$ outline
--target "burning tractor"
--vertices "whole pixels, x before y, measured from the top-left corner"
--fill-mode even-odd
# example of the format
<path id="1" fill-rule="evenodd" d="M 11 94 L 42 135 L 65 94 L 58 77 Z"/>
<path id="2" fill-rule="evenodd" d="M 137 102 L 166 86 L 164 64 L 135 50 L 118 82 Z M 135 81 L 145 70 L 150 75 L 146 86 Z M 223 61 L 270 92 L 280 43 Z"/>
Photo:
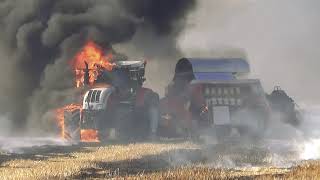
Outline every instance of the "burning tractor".
<path id="1" fill-rule="evenodd" d="M 266 128 L 275 113 L 281 114 L 281 120 L 296 126 L 299 124 L 299 113 L 293 100 L 280 88 L 276 88 L 270 95 L 266 95 L 258 79 L 250 79 L 244 78 L 250 71 L 249 64 L 244 59 L 215 59 L 183 58 L 176 63 L 175 74 L 172 83 L 167 87 L 165 96 L 160 102 L 160 106 L 161 118 L 159 124 L 159 134 L 171 137 L 182 137 L 193 136 L 198 137 L 203 133 L 214 133 L 219 140 L 224 140 L 235 135 L 242 137 L 259 137 Z"/>
<path id="2" fill-rule="evenodd" d="M 133 138 L 137 139 L 155 135 L 159 117 L 159 95 L 150 89 L 144 88 L 146 61 L 117 61 L 113 62 L 104 56 L 102 51 L 98 46 L 91 42 L 89 42 L 80 53 L 78 53 L 72 64 L 76 73 L 76 84 L 78 88 L 83 88 L 85 92 L 82 98 L 82 103 L 74 107 L 76 108 L 70 108 L 70 105 L 63 109 L 61 128 L 63 132 L 63 138 L 70 139 L 79 140 L 83 142 L 98 142 L 107 140 L 111 138 L 124 139 Z"/>
<path id="3" fill-rule="evenodd" d="M 80 128 L 83 130 L 88 129 L 86 130 L 94 129 L 99 131 L 99 139 L 103 139 L 114 136 L 125 138 L 129 137 L 142 138 L 156 133 L 156 129 L 159 115 L 158 111 L 159 97 L 157 94 L 150 89 L 144 88 L 142 86 L 145 80 L 144 76 L 146 63 L 142 61 L 120 61 L 115 63 L 115 66 L 112 71 L 107 71 L 101 72 L 96 81 L 97 82 L 109 84 L 105 86 L 97 88 L 90 89 L 85 95 L 83 99 Z"/>

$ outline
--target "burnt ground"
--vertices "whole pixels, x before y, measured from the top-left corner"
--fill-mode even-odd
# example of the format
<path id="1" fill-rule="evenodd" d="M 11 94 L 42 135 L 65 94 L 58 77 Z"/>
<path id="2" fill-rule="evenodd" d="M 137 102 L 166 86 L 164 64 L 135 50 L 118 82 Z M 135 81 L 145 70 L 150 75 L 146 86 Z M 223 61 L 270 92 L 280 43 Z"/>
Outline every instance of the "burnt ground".
<path id="1" fill-rule="evenodd" d="M 214 178 L 222 179 L 285 178 L 294 172 L 302 170 L 316 172 L 318 171 L 318 161 L 313 161 L 307 162 L 295 161 L 296 153 L 287 151 L 282 154 L 278 153 L 272 152 L 265 148 L 245 145 L 234 145 L 230 144 L 216 145 L 205 145 L 192 143 L 179 140 L 166 140 L 162 141 L 149 143 L 129 143 L 87 144 L 65 145 L 46 145 L 25 147 L 16 152 L 12 148 L 10 153 L 2 150 L 0 154 L 0 176 L 6 179 L 79 179 L 87 178 L 89 179 L 124 178 L 154 178 L 158 179 L 175 178 Z"/>

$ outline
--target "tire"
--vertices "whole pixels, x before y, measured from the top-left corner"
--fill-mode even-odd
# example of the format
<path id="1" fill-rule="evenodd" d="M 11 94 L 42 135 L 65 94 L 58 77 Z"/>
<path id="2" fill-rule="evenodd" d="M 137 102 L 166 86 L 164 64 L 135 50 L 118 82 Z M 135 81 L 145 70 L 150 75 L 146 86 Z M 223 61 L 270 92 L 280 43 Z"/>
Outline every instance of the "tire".
<path id="1" fill-rule="evenodd" d="M 80 141 L 80 109 L 78 109 L 71 112 L 69 112 L 65 111 L 64 114 L 64 138 L 68 140 L 76 141 Z"/>
<path id="2" fill-rule="evenodd" d="M 144 119 L 145 117 L 144 123 L 148 126 L 143 130 L 145 130 L 144 132 L 148 133 L 147 136 L 150 135 L 156 135 L 158 130 L 159 123 L 160 117 L 160 108 L 159 110 L 160 99 L 158 94 L 154 92 L 150 92 L 146 94 L 144 106 L 145 111 L 144 114 Z"/>
<path id="3" fill-rule="evenodd" d="M 114 127 L 117 133 L 117 138 L 121 140 L 127 140 L 134 136 L 134 128 L 137 126 L 134 124 L 134 120 L 137 119 L 133 116 L 136 114 L 132 114 L 131 109 L 132 107 L 128 105 L 121 105 L 123 106 L 118 106 L 113 113 L 114 113 Z"/>

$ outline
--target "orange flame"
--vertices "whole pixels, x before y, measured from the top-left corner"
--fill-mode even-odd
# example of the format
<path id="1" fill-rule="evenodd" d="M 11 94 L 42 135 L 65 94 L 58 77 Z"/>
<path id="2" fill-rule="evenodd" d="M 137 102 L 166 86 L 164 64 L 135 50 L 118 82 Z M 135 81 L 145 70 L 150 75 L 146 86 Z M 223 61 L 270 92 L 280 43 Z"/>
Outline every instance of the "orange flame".
<path id="1" fill-rule="evenodd" d="M 59 137 L 66 140 L 71 139 L 71 137 L 68 131 L 65 127 L 65 122 L 64 113 L 67 112 L 72 112 L 78 109 L 82 110 L 81 109 L 81 105 L 79 104 L 70 104 L 56 110 L 56 119 L 58 127 L 60 131 L 59 133 Z M 87 129 L 85 130 L 80 130 L 80 138 L 81 142 L 100 142 L 98 136 L 98 131 L 96 130 L 91 129 Z"/>
<path id="2" fill-rule="evenodd" d="M 85 46 L 81 49 L 71 61 L 70 63 L 75 73 L 76 85 L 76 87 L 80 87 L 84 85 L 84 78 L 85 74 L 84 71 L 86 67 L 85 62 L 88 64 L 89 72 L 89 82 L 91 86 L 97 78 L 98 74 L 99 76 L 99 71 L 103 69 L 110 71 L 113 69 L 114 65 L 111 61 L 113 57 L 111 53 L 105 55 L 102 48 L 100 47 L 92 41 L 88 41 Z"/>
<path id="3" fill-rule="evenodd" d="M 65 112 L 72 112 L 78 109 L 81 109 L 81 105 L 77 104 L 70 104 L 56 110 L 55 116 L 56 114 L 56 119 L 59 130 L 60 131 L 59 136 L 60 137 L 64 139 L 68 139 L 69 137 L 68 132 L 66 132 L 65 127 L 64 111 Z"/>
<path id="4" fill-rule="evenodd" d="M 100 142 L 98 136 L 98 131 L 93 129 L 82 129 L 80 132 L 80 138 L 82 142 Z"/>

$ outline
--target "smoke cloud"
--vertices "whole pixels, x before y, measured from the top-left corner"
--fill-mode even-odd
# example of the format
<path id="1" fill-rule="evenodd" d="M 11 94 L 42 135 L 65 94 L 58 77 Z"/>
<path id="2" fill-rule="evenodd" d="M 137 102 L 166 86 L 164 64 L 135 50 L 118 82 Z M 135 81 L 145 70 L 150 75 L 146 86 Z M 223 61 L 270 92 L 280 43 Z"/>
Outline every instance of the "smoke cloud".
<path id="1" fill-rule="evenodd" d="M 187 29 L 179 37 L 179 47 L 185 57 L 247 57 L 251 67 L 251 78 L 260 79 L 266 92 L 271 92 L 274 86 L 279 85 L 299 104 L 304 115 L 303 121 L 298 128 L 273 120 L 264 135 L 263 142 L 265 146 L 260 147 L 257 157 L 259 161 L 266 161 L 268 165 L 281 166 L 291 165 L 297 161 L 319 158 L 319 132 L 317 128 L 319 124 L 319 108 L 315 108 L 320 99 L 320 87 L 318 83 L 320 51 L 319 20 L 320 13 L 319 8 L 320 2 L 315 0 L 304 1 L 294 0 L 270 0 L 266 1 L 250 0 L 204 0 L 199 2 L 195 11 L 189 15 L 187 22 Z M 233 147 L 227 146 L 222 152 L 222 167 L 234 167 L 239 160 L 234 154 L 247 158 L 246 152 L 250 152 L 248 157 L 256 157 L 245 144 L 244 153 L 238 151 L 227 153 Z M 218 149 L 214 148 L 208 149 L 208 157 L 212 157 Z M 220 160 L 213 157 L 213 167 L 221 166 Z M 205 145 L 216 142 L 210 136 Z M 266 152 L 266 156 L 261 156 L 261 150 Z M 291 150 L 295 153 L 290 158 Z"/>
<path id="2" fill-rule="evenodd" d="M 2 32 L 0 36 L 1 72 L 1 86 L 0 91 L 3 95 L 0 100 L 1 113 L 6 113 L 13 120 L 16 127 L 24 128 L 28 119 L 38 125 L 43 116 L 47 117 L 47 111 L 67 103 L 74 101 L 74 95 L 72 73 L 68 65 L 68 61 L 84 44 L 89 39 L 93 40 L 105 48 L 111 50 L 113 46 L 121 44 L 131 44 L 138 55 L 147 52 L 144 57 L 157 58 L 172 56 L 180 54 L 176 46 L 176 39 L 185 26 L 185 17 L 196 5 L 196 0 L 135 0 L 131 1 L 123 0 L 45 0 L 1 0 L 0 5 L 0 25 Z"/>
<path id="3" fill-rule="evenodd" d="M 320 14 L 319 10 L 320 2 L 316 0 L 303 1 L 295 0 L 284 0 L 280 1 L 274 0 L 263 1 L 251 0 L 230 0 L 226 1 L 222 0 L 204 0 L 199 2 L 196 10 L 188 18 L 188 28 L 179 38 L 179 46 L 185 55 L 190 56 L 198 56 L 199 54 L 203 56 L 247 56 L 251 66 L 252 73 L 252 77 L 261 79 L 266 91 L 270 92 L 275 85 L 279 85 L 291 95 L 298 102 L 303 102 L 309 104 L 316 104 L 320 99 L 318 80 L 318 72 L 320 53 L 318 49 L 320 45 L 320 39 L 319 32 L 320 24 L 318 20 Z"/>
<path id="4" fill-rule="evenodd" d="M 73 76 L 67 62 L 88 39 L 92 39 L 104 47 L 124 53 L 131 59 L 145 58 L 149 60 L 147 86 L 150 86 L 161 94 L 171 77 L 174 62 L 182 56 L 226 56 L 247 57 L 252 67 L 252 76 L 260 78 L 266 91 L 270 91 L 274 85 L 281 85 L 296 101 L 314 104 L 320 99 L 319 90 L 317 83 L 317 71 L 319 54 L 317 50 L 320 40 L 318 34 L 320 25 L 317 19 L 319 15 L 317 8 L 320 4 L 315 0 L 306 1 L 286 0 L 280 2 L 275 0 L 265 1 L 246 0 L 242 1 L 205 0 L 197 2 L 196 0 L 135 0 L 131 1 L 121 0 L 70 0 L 66 1 L 58 0 L 1 0 L 0 5 L 0 26 L 3 30 L 0 36 L 0 84 L 0 113 L 13 120 L 16 127 L 24 127 L 27 119 L 37 122 L 44 117 L 50 116 L 46 111 L 75 100 L 73 86 Z M 152 74 L 162 74 L 156 76 Z"/>

